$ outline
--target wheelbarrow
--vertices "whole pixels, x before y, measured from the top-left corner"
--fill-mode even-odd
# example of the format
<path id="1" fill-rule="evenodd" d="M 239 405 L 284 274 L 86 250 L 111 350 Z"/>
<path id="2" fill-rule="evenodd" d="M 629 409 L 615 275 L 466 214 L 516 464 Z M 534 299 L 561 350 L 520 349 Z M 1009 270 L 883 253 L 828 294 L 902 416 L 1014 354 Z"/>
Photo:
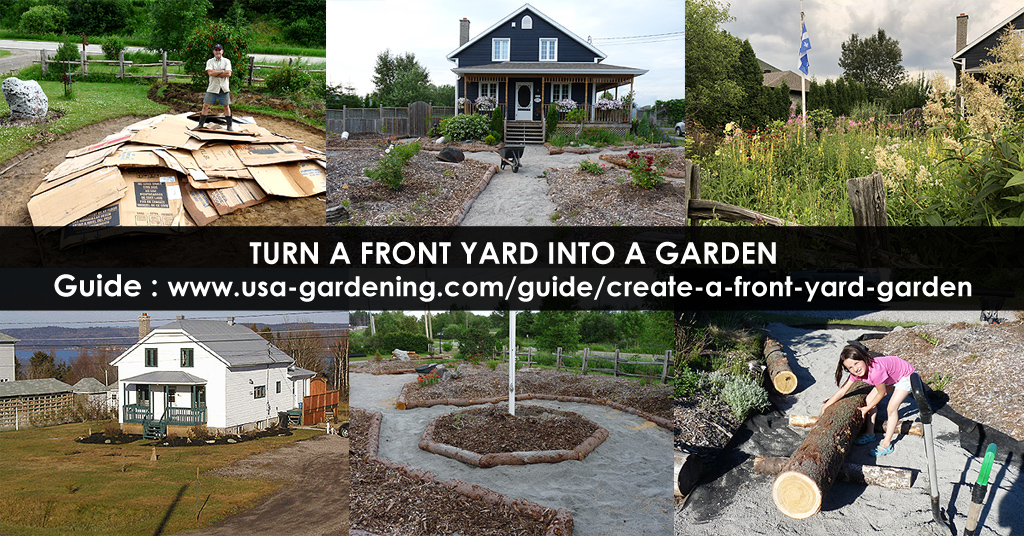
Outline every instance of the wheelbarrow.
<path id="1" fill-rule="evenodd" d="M 498 150 L 498 155 L 502 162 L 501 161 L 500 169 L 504 169 L 508 165 L 512 167 L 513 173 L 517 173 L 521 165 L 520 160 L 525 150 L 525 146 L 505 146 Z"/>

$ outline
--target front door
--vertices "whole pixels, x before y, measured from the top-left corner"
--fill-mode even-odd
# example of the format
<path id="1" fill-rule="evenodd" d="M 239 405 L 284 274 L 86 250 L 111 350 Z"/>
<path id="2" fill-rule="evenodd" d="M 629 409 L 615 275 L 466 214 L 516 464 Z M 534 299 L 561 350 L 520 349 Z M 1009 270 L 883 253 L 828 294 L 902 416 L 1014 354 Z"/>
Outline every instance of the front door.
<path id="1" fill-rule="evenodd" d="M 533 82 L 516 82 L 516 102 L 515 121 L 531 121 L 533 118 Z"/>

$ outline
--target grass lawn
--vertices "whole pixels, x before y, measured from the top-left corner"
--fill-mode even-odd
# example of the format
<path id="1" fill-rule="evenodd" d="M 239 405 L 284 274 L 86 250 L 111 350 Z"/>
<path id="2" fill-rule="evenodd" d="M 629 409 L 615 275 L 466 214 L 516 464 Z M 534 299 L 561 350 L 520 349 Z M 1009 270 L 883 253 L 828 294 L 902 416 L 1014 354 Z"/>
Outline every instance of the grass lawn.
<path id="1" fill-rule="evenodd" d="M 11 55 L 11 52 L 6 50 L 0 50 L 0 57 L 8 56 Z"/>
<path id="2" fill-rule="evenodd" d="M 296 430 L 293 436 L 267 438 L 231 445 L 211 445 L 199 447 L 158 448 L 159 462 L 150 461 L 152 449 L 147 439 L 124 445 L 77 444 L 73 439 L 86 435 L 88 429 L 102 430 L 102 421 L 0 433 L 0 481 L 4 490 L 0 497 L 0 533 L 26 535 L 147 535 L 177 532 L 211 524 L 255 505 L 261 497 L 278 489 L 283 484 L 269 481 L 228 479 L 202 475 L 206 471 L 296 441 L 323 434 L 313 430 Z M 196 468 L 200 471 L 199 491 L 200 519 L 196 522 Z"/>
<path id="3" fill-rule="evenodd" d="M 151 116 L 166 112 L 169 107 L 153 102 L 146 97 L 149 85 L 116 83 L 94 83 L 82 82 L 74 84 L 74 95 L 70 98 L 64 97 L 64 88 L 62 82 L 39 82 L 49 100 L 50 110 L 58 110 L 66 114 L 59 119 L 45 125 L 0 128 L 0 162 L 4 162 L 15 155 L 30 148 L 38 142 L 33 140 L 33 135 L 45 129 L 54 134 L 63 134 L 103 120 L 130 115 Z M 9 109 L 5 101 L 0 101 L 0 117 L 9 114 Z"/>

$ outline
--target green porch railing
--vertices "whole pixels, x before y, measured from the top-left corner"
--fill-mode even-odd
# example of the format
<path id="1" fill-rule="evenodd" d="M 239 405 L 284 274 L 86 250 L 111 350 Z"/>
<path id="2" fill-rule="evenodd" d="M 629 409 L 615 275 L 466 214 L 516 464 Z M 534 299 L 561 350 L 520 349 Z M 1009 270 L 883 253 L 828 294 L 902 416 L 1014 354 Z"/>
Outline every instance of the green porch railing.
<path id="1" fill-rule="evenodd" d="M 207 423 L 207 408 L 205 406 L 196 408 L 184 407 L 167 407 L 161 419 L 161 423 L 173 425 L 186 425 L 193 426 Z"/>
<path id="2" fill-rule="evenodd" d="M 153 418 L 152 409 L 148 406 L 143 406 L 136 404 L 123 405 L 123 422 L 142 423 Z"/>

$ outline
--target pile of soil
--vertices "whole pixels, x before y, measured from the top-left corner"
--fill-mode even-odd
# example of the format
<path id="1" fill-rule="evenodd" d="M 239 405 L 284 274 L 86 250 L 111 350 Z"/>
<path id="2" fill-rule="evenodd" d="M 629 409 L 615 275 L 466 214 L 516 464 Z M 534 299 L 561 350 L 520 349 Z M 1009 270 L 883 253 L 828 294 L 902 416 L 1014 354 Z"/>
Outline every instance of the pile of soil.
<path id="1" fill-rule="evenodd" d="M 488 405 L 488 406 L 449 413 L 437 418 L 432 440 L 480 454 L 550 450 L 573 450 L 597 430 L 598 425 L 576 413 L 529 405 L 516 405 L 516 416 L 509 415 L 507 405 Z"/>
<path id="2" fill-rule="evenodd" d="M 149 99 L 172 107 L 177 113 L 189 111 L 195 111 L 202 106 L 204 91 L 193 91 L 189 84 L 175 83 L 157 83 L 152 86 L 147 94 Z M 298 105 L 289 100 L 271 96 L 251 91 L 246 88 L 232 90 L 232 104 L 239 104 L 268 107 L 275 110 L 297 112 L 300 116 L 317 118 L 323 121 L 326 116 L 325 108 L 311 108 Z M 319 136 L 323 137 L 325 132 L 321 131 Z"/>
<path id="3" fill-rule="evenodd" d="M 142 435 L 126 434 L 121 434 L 114 436 L 108 436 L 102 432 L 95 432 L 90 435 L 77 438 L 76 442 L 87 444 L 107 444 L 122 445 L 132 443 L 144 439 Z"/>
<path id="4" fill-rule="evenodd" d="M 327 173 L 328 207 L 345 206 L 347 224 L 378 226 L 388 225 L 415 226 L 448 225 L 469 199 L 475 195 L 476 189 L 487 170 L 494 166 L 468 158 L 459 164 L 438 161 L 435 153 L 423 149 L 408 162 L 403 171 L 403 181 L 399 190 L 392 190 L 366 176 L 365 171 L 372 168 L 385 156 L 385 146 L 373 140 L 350 140 L 340 145 L 334 142 L 338 152 L 329 154 Z"/>
<path id="5" fill-rule="evenodd" d="M 511 534 L 526 536 L 539 536 L 544 534 L 547 523 L 522 514 L 507 506 L 496 506 L 467 498 L 443 486 L 410 478 L 381 464 L 368 461 L 367 441 L 370 419 L 369 414 L 353 407 L 351 415 L 350 472 L 350 528 L 365 530 L 383 536 L 451 536 L 455 534 L 479 536 L 507 536 Z"/>
<path id="6" fill-rule="evenodd" d="M 671 386 L 659 384 L 641 385 L 639 381 L 596 374 L 581 375 L 577 373 L 549 370 L 536 370 L 531 372 L 520 371 L 516 377 L 516 388 L 518 393 L 544 394 L 581 397 L 603 400 L 610 400 L 670 420 L 672 413 Z M 463 367 L 465 373 L 459 379 L 407 390 L 407 400 L 414 401 L 461 398 L 465 399 L 502 397 L 508 394 L 508 370 L 491 370 L 484 366 Z"/>

